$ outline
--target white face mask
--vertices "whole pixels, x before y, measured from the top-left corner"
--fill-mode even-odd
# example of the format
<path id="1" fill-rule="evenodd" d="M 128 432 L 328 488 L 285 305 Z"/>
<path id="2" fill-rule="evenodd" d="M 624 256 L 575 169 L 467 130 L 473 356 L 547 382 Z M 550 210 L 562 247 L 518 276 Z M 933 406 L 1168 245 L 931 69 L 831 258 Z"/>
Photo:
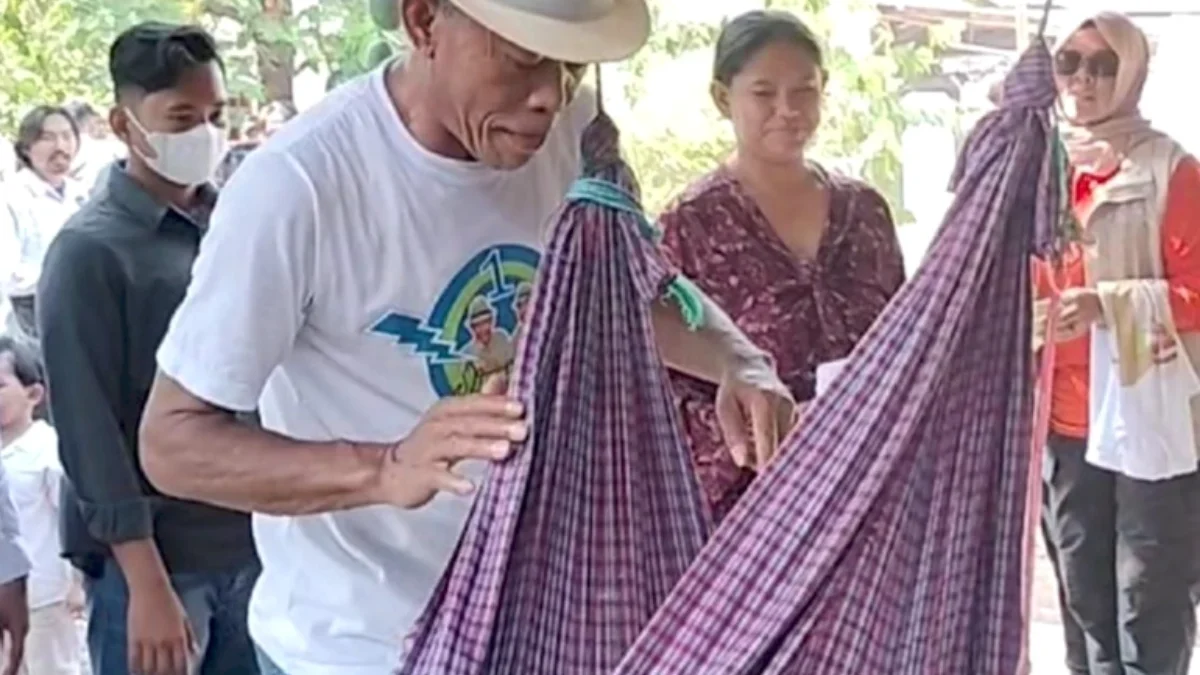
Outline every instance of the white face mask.
<path id="1" fill-rule="evenodd" d="M 170 182 L 188 187 L 206 183 L 211 179 L 227 152 L 227 143 L 224 131 L 209 123 L 200 124 L 182 133 L 149 132 L 136 118 L 131 111 L 127 111 L 131 121 L 142 133 L 155 156 L 150 157 L 134 148 L 151 169 Z"/>

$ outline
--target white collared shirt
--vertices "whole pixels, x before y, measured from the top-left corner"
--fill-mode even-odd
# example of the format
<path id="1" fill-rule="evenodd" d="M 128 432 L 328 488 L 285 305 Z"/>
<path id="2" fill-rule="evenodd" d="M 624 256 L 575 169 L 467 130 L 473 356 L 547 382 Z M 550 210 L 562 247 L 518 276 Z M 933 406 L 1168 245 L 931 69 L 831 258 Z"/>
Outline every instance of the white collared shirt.
<path id="1" fill-rule="evenodd" d="M 56 433 L 47 423 L 38 420 L 23 434 L 10 442 L 6 439 L 0 455 L 9 486 L 9 494 L 16 509 L 19 525 L 18 542 L 32 564 L 28 585 L 28 605 L 33 609 L 64 601 L 70 589 L 71 571 L 69 564 L 61 555 L 59 527 L 60 490 L 63 473 L 58 457 Z"/>
<path id="2" fill-rule="evenodd" d="M 81 183 L 71 178 L 66 178 L 63 189 L 58 191 L 31 170 L 23 169 L 0 186 L 0 287 L 9 296 L 29 295 L 35 291 L 45 253 L 51 241 L 66 222 L 87 199 L 87 190 Z"/>
<path id="3" fill-rule="evenodd" d="M 28 558 L 19 542 L 20 532 L 19 521 L 13 501 L 10 496 L 10 483 L 2 461 L 0 464 L 0 585 L 5 584 L 29 574 L 31 565 Z M 0 439 L 1 447 L 4 439 Z"/>

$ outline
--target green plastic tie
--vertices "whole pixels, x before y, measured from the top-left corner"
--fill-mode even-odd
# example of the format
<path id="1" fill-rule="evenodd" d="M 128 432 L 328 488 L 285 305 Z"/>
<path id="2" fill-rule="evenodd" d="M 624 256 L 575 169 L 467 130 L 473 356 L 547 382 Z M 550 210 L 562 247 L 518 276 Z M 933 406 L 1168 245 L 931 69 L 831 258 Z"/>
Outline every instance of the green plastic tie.
<path id="1" fill-rule="evenodd" d="M 701 292 L 690 279 L 678 273 L 669 283 L 665 292 L 666 298 L 674 302 L 678 307 L 686 326 L 692 331 L 698 330 L 704 322 L 704 311 Z"/>
<path id="2" fill-rule="evenodd" d="M 568 192 L 567 199 L 571 201 L 587 201 L 628 213 L 636 218 L 640 234 L 649 241 L 657 245 L 661 241 L 662 233 L 647 218 L 634 196 L 614 183 L 594 178 L 584 178 L 576 181 Z M 664 297 L 676 304 L 687 327 L 694 331 L 700 328 L 704 319 L 704 312 L 701 291 L 688 279 L 682 275 L 675 275 L 664 290 Z"/>

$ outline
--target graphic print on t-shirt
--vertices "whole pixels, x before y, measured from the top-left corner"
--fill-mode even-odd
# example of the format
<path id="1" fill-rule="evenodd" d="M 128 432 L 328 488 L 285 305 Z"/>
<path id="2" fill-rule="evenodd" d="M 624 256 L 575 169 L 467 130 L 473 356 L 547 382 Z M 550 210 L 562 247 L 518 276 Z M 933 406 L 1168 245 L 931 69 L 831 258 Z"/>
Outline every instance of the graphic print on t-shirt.
<path id="1" fill-rule="evenodd" d="M 370 331 L 396 340 L 400 345 L 409 347 L 425 359 L 431 385 L 439 397 L 466 395 L 479 392 L 486 377 L 507 371 L 513 361 L 520 326 L 530 298 L 539 255 L 535 250 L 523 245 L 507 244 L 487 248 L 472 257 L 454 276 L 439 296 L 427 319 L 390 312 L 370 327 Z"/>

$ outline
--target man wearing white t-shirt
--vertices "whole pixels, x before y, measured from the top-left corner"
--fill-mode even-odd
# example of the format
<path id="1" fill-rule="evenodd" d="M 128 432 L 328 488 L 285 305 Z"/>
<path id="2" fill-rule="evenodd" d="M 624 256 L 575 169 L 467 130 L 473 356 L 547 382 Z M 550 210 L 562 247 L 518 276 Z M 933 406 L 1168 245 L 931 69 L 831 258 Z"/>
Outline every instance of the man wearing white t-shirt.
<path id="1" fill-rule="evenodd" d="M 595 98 L 576 89 L 586 63 L 623 59 L 643 45 L 650 25 L 645 0 L 397 0 L 402 22 L 414 49 L 409 57 L 338 89 L 250 156 L 225 188 L 202 244 L 189 290 L 159 351 L 160 372 L 142 426 L 142 460 L 149 478 L 167 494 L 255 512 L 255 538 L 264 569 L 251 602 L 249 626 L 263 654 L 264 672 L 292 675 L 383 675 L 397 666 L 401 645 L 452 554 L 486 460 L 500 459 L 527 434 L 519 405 L 503 396 L 503 380 L 485 380 L 471 345 L 470 317 L 488 316 L 492 336 L 510 341 L 518 332 L 517 290 L 534 277 L 545 228 L 580 169 L 580 137 L 595 113 Z M 791 420 L 792 405 L 765 355 L 747 341 L 718 308 L 707 302 L 705 326 L 692 333 L 668 304 L 654 311 L 661 352 L 672 366 L 722 384 L 721 414 L 730 443 L 766 462 Z M 235 414 L 260 408 L 262 429 L 238 422 Z"/>

